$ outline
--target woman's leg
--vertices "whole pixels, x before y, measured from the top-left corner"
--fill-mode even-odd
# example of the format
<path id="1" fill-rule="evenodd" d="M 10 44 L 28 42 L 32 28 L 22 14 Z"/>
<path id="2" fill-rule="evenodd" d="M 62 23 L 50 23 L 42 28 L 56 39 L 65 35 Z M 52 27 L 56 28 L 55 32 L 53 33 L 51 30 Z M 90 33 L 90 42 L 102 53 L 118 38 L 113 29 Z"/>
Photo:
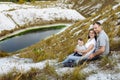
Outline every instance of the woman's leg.
<path id="1" fill-rule="evenodd" d="M 88 60 L 88 58 L 91 53 L 88 53 L 86 54 L 82 56 L 81 55 L 81 59 L 80 57 L 76 62 L 78 65 L 79 63 L 79 62 L 83 61 L 81 62 Z"/>

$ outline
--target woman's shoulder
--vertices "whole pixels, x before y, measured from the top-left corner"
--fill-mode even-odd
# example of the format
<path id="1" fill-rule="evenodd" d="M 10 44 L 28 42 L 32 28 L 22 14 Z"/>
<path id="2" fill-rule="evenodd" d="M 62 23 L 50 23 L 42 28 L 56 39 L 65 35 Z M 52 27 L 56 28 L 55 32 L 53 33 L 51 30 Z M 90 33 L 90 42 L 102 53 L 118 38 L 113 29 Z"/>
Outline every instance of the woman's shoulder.
<path id="1" fill-rule="evenodd" d="M 94 38 L 89 41 L 92 43 L 96 43 L 96 42 L 95 38 Z"/>
<path id="2" fill-rule="evenodd" d="M 94 41 L 96 41 L 94 37 L 93 39 L 88 39 L 89 42 Z"/>

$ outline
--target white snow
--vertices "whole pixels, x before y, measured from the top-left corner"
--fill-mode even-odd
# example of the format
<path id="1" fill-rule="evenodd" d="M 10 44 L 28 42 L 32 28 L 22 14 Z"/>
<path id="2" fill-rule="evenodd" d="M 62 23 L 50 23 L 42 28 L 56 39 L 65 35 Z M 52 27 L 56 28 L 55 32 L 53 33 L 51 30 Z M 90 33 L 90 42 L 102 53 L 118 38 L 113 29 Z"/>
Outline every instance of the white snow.
<path id="1" fill-rule="evenodd" d="M 98 21 L 99 22 L 102 24 L 108 19 L 106 18 L 103 19 Z"/>
<path id="2" fill-rule="evenodd" d="M 15 22 L 21 26 L 27 24 L 31 24 L 31 25 L 33 24 L 42 22 L 47 21 L 63 20 L 69 20 L 67 21 L 71 20 L 75 21 L 77 20 L 81 20 L 86 19 L 77 12 L 75 10 L 65 9 L 50 8 L 45 8 L 43 9 L 22 9 L 9 12 L 7 14 L 11 15 L 14 20 L 15 21 L 17 21 Z"/>
<path id="3" fill-rule="evenodd" d="M 8 5 L 2 4 L 0 4 L 0 11 L 8 10 L 11 9 Z"/>
<path id="4" fill-rule="evenodd" d="M 100 17 L 102 15 L 99 15 L 94 18 L 90 20 L 92 21 L 92 22 L 96 19 Z"/>
<path id="5" fill-rule="evenodd" d="M 89 4 L 88 6 L 84 6 L 79 8 L 81 11 L 86 9 L 91 6 Z"/>
<path id="6" fill-rule="evenodd" d="M 120 73 L 116 74 L 115 73 L 113 74 L 101 72 L 97 73 L 99 74 L 94 74 L 89 76 L 86 80 L 119 80 L 120 79 L 120 75 L 119 77 Z"/>
<path id="7" fill-rule="evenodd" d="M 28 71 L 32 68 L 34 68 L 43 69 L 46 65 L 47 62 L 51 64 L 55 63 L 57 60 L 47 60 L 40 62 L 36 63 L 32 63 L 34 62 L 30 59 L 24 58 L 20 58 L 16 56 L 11 56 L 13 57 L 0 58 L 0 74 L 5 74 L 11 71 L 12 70 L 16 70 L 24 72 Z"/>
<path id="8" fill-rule="evenodd" d="M 91 24 L 88 29 L 88 30 L 93 29 L 93 24 Z"/>
<path id="9" fill-rule="evenodd" d="M 11 30 L 12 29 L 16 26 L 14 22 L 2 13 L 0 13 L 0 31 L 5 30 Z"/>
<path id="10" fill-rule="evenodd" d="M 12 4 L 14 3 L 9 4 L 5 3 L 7 4 L 0 4 L 0 31 L 5 30 L 10 30 L 16 28 L 14 27 L 18 27 L 18 25 L 21 26 L 29 26 L 33 25 L 53 23 L 57 21 L 69 21 L 73 22 L 78 20 L 82 20 L 86 18 L 84 17 L 75 10 L 69 9 L 63 9 L 56 7 L 58 8 L 45 8 L 41 9 L 33 6 L 26 5 Z"/>
<path id="11" fill-rule="evenodd" d="M 99 9 L 102 5 L 103 4 L 98 4 L 94 6 L 90 9 Z"/>
<path id="12" fill-rule="evenodd" d="M 114 10 L 116 9 L 116 8 L 120 6 L 120 3 L 119 3 L 111 8 Z"/>
<path id="13" fill-rule="evenodd" d="M 71 33 L 76 30 L 80 30 L 78 29 L 83 25 L 85 24 L 83 23 L 82 22 L 79 26 L 75 27 L 72 29 L 71 29 L 70 33 Z"/>
<path id="14" fill-rule="evenodd" d="M 34 8 L 36 6 L 31 6 L 23 4 L 19 5 L 21 4 L 17 4 L 9 2 L 7 3 L 0 3 L 0 12 L 6 11 L 17 10 L 15 9 L 20 9 L 25 8 L 23 9 L 28 8 Z"/>
<path id="15" fill-rule="evenodd" d="M 76 34 L 76 36 L 83 30 L 80 30 L 78 31 L 73 34 L 75 36 Z"/>
<path id="16" fill-rule="evenodd" d="M 85 79 L 88 80 L 120 80 L 120 75 L 119 77 L 120 73 L 119 71 L 120 69 L 120 64 L 119 59 L 120 61 L 120 57 L 119 53 L 118 55 L 119 51 L 115 52 L 117 51 L 112 51 L 113 55 L 112 53 L 112 56 L 108 56 L 112 59 L 115 59 L 117 61 L 117 65 L 115 66 L 114 67 L 112 70 L 108 69 L 102 69 L 102 68 L 97 66 L 97 64 L 99 64 L 99 62 L 97 63 L 95 62 L 96 63 L 93 62 L 91 63 L 85 68 L 82 70 L 86 73 L 87 72 L 91 72 L 92 70 L 93 74 L 91 74 Z"/>
<path id="17" fill-rule="evenodd" d="M 51 60 L 47 60 L 35 63 L 31 60 L 33 59 L 25 58 L 20 58 L 16 56 L 18 55 L 14 55 L 14 56 L 4 58 L 0 58 L 0 75 L 4 74 L 8 74 L 7 73 L 12 71 L 15 70 L 19 71 L 23 73 L 27 72 L 28 71 L 32 68 L 43 69 L 46 65 L 46 63 L 49 63 L 50 66 L 54 66 L 57 62 L 57 59 Z M 57 68 L 55 71 L 60 75 L 70 72 L 72 72 L 74 68 L 65 67 L 63 68 Z"/>
<path id="18" fill-rule="evenodd" d="M 64 67 L 62 68 L 60 68 L 56 69 L 57 74 L 61 76 L 67 73 L 69 73 L 73 72 L 74 68 Z"/>

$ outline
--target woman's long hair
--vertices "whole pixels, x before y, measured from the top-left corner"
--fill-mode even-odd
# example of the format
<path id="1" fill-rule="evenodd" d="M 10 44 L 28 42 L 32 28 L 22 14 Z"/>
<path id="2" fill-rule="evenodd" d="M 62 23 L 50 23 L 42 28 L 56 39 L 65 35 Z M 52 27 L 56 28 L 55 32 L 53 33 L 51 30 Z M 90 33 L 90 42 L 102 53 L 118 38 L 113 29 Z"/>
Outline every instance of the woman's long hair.
<path id="1" fill-rule="evenodd" d="M 90 29 L 88 33 L 88 39 L 91 37 L 89 35 L 90 31 L 93 31 L 95 35 L 95 39 L 97 42 L 97 35 L 95 31 L 93 30 L 95 29 Z"/>

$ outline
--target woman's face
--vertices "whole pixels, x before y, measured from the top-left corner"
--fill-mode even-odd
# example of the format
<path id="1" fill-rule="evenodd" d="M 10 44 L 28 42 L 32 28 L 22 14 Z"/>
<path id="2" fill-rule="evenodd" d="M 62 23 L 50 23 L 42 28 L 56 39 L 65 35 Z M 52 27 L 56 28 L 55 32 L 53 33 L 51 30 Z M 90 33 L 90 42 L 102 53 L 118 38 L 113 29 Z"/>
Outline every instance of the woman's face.
<path id="1" fill-rule="evenodd" d="M 92 29 L 89 33 L 90 38 L 94 38 L 95 36 L 94 30 L 93 32 Z"/>

